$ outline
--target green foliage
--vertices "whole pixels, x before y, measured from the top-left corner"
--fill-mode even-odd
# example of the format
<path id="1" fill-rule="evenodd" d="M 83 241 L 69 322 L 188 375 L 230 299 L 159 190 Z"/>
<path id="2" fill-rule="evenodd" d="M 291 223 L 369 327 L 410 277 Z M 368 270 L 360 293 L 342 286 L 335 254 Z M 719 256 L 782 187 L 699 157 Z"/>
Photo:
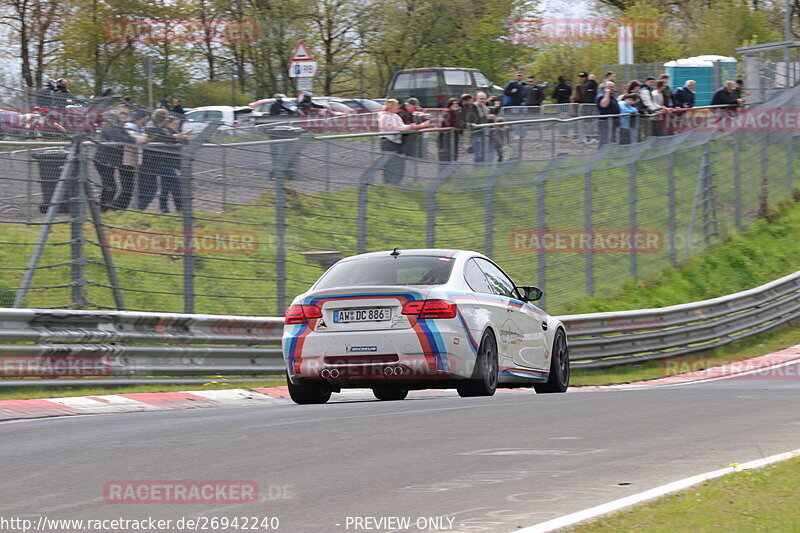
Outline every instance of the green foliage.
<path id="1" fill-rule="evenodd" d="M 215 105 L 246 105 L 253 101 L 253 96 L 242 92 L 237 84 L 234 91 L 231 82 L 222 82 L 224 81 L 212 82 L 207 81 L 205 82 L 198 82 L 191 85 L 184 91 L 184 105 L 187 107 L 193 107 Z"/>
<path id="2" fill-rule="evenodd" d="M 747 0 L 715 0 L 705 9 L 698 10 L 697 25 L 688 40 L 690 48 L 694 50 L 709 50 L 713 52 L 704 52 L 724 55 L 735 55 L 735 48 L 740 46 L 779 41 L 783 40 L 778 21 L 767 11 L 751 9 Z"/>

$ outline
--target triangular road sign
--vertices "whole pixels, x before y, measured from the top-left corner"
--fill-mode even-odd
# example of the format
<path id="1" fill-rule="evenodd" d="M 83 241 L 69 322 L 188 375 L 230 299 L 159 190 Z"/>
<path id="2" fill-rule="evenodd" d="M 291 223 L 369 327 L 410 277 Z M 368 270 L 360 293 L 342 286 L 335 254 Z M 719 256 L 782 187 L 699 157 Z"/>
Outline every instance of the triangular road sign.
<path id="1" fill-rule="evenodd" d="M 297 43 L 291 56 L 290 61 L 313 61 L 313 58 L 308 48 L 302 40 Z"/>

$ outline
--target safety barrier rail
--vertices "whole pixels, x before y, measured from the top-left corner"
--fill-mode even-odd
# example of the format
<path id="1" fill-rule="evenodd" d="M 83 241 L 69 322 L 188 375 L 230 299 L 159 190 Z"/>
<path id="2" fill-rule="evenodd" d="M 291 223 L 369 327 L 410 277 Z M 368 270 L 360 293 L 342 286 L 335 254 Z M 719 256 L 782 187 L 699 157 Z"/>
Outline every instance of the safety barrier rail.
<path id="1" fill-rule="evenodd" d="M 147 376 L 253 375 L 281 374 L 284 369 L 280 346 L 283 318 L 159 313 L 15 309 L 0 309 L 0 357 L 4 377 L 38 377 L 42 378 L 92 376 L 136 377 Z M 595 368 L 690 354 L 723 345 L 738 339 L 763 332 L 800 317 L 800 275 L 800 271 L 759 287 L 715 299 L 655 309 L 561 316 L 569 336 L 571 358 L 574 367 Z M 0 384 L 59 384 L 59 379 L 21 380 L 0 380 Z"/>

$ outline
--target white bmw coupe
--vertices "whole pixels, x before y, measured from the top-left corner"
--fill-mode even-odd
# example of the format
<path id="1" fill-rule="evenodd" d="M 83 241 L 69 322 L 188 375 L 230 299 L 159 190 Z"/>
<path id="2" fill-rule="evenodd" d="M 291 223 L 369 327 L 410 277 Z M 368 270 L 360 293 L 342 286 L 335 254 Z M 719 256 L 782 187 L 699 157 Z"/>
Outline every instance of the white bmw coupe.
<path id="1" fill-rule="evenodd" d="M 379 400 L 402 400 L 411 389 L 456 388 L 461 396 L 492 396 L 498 387 L 534 387 L 538 393 L 565 392 L 569 383 L 569 351 L 564 325 L 531 303 L 541 298 L 542 290 L 532 286 L 517 286 L 503 270 L 483 254 L 467 251 L 434 249 L 396 250 L 346 257 L 327 270 L 307 292 L 296 297 L 286 312 L 282 346 L 287 369 L 287 381 L 291 398 L 298 404 L 324 403 L 343 388 L 371 388 Z"/>

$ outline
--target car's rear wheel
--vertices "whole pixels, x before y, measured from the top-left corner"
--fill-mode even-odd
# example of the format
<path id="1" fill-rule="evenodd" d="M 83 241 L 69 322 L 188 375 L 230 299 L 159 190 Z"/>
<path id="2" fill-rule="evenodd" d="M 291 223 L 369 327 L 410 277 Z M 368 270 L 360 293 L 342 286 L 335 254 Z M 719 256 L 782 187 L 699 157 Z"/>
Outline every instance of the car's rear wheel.
<path id="1" fill-rule="evenodd" d="M 287 378 L 287 383 L 290 396 L 295 403 L 303 405 L 308 404 L 324 404 L 330 399 L 332 390 L 326 382 L 318 382 L 294 384 Z"/>
<path id="2" fill-rule="evenodd" d="M 408 394 L 408 390 L 395 385 L 380 385 L 382 386 L 377 386 L 372 389 L 374 395 L 378 400 L 389 401 L 402 400 L 406 398 Z"/>
<path id="3" fill-rule="evenodd" d="M 476 359 L 476 363 L 471 378 L 467 380 L 462 384 L 457 387 L 458 394 L 462 397 L 485 396 L 493 396 L 497 388 L 499 370 L 498 365 L 497 344 L 494 336 L 491 331 L 486 331 L 482 338 Z"/>
<path id="4" fill-rule="evenodd" d="M 549 377 L 546 383 L 533 385 L 537 393 L 563 393 L 568 389 L 570 376 L 570 371 L 569 352 L 565 334 L 563 330 L 559 329 L 556 334 L 553 344 L 553 346 Z"/>

